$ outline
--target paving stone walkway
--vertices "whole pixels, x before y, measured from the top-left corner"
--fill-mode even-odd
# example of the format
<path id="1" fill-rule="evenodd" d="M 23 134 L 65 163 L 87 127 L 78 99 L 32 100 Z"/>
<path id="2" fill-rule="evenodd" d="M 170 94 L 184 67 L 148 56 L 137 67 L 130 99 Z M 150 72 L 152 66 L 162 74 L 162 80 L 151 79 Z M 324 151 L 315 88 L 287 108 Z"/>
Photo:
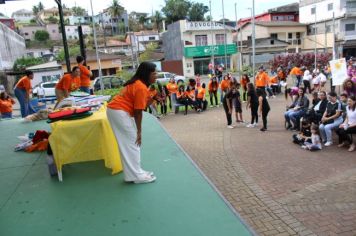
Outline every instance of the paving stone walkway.
<path id="1" fill-rule="evenodd" d="M 192 111 L 186 117 L 182 113 L 175 115 L 171 114 L 161 119 L 163 125 L 173 137 L 191 157 L 198 166 L 249 225 L 255 230 L 258 235 L 356 235 L 356 152 L 349 153 L 346 149 L 334 146 L 325 148 L 319 152 L 311 152 L 303 150 L 291 142 L 292 131 L 285 131 L 283 114 L 286 102 L 282 96 L 269 100 L 272 110 L 269 117 L 268 132 L 262 133 L 256 128 L 247 128 L 240 124 L 234 129 L 227 129 L 225 115 L 222 108 L 212 108 L 205 112 L 198 114 Z M 246 121 L 250 118 L 249 113 L 244 109 L 244 117 Z M 337 136 L 334 141 L 337 144 Z"/>

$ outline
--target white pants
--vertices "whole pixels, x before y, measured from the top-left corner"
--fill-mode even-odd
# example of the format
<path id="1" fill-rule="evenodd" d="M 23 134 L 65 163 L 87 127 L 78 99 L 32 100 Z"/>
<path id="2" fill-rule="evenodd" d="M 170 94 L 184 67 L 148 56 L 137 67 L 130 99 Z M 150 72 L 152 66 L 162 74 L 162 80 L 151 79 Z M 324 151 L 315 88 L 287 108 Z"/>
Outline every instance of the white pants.
<path id="1" fill-rule="evenodd" d="M 137 138 L 137 129 L 136 124 L 134 118 L 130 116 L 127 112 L 120 110 L 116 110 L 107 108 L 107 116 L 118 144 L 121 158 L 122 166 L 123 164 L 124 180 L 127 181 L 132 181 L 141 180 L 146 177 L 146 172 L 141 168 L 140 147 L 135 143 Z"/>

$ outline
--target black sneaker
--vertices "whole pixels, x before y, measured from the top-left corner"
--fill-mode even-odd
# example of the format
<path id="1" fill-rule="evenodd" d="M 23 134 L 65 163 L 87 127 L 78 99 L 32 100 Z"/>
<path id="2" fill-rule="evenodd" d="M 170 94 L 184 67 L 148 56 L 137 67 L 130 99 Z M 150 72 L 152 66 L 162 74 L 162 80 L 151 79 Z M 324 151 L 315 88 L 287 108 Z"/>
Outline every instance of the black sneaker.
<path id="1" fill-rule="evenodd" d="M 268 130 L 264 128 L 262 128 L 261 127 L 260 131 L 264 132 Z"/>

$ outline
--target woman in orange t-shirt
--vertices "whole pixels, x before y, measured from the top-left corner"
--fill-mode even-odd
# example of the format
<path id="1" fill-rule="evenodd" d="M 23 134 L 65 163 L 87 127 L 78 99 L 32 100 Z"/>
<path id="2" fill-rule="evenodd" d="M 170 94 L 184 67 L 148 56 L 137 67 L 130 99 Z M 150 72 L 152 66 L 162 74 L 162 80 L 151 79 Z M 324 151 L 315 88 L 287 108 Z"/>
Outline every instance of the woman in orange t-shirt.
<path id="1" fill-rule="evenodd" d="M 124 88 L 113 99 L 108 105 L 107 112 L 107 116 L 119 147 L 124 175 L 124 180 L 127 182 L 142 183 L 149 183 L 155 181 L 156 178 L 152 172 L 146 171 L 141 168 L 141 160 L 140 153 L 143 111 L 147 106 L 151 104 L 153 99 L 149 97 L 148 87 L 155 82 L 157 76 L 155 64 L 148 62 L 142 62 L 139 66 L 134 76 L 124 84 Z"/>
<path id="2" fill-rule="evenodd" d="M 172 109 L 172 100 L 171 96 L 176 96 L 176 94 L 178 90 L 178 86 L 176 82 L 175 81 L 174 77 L 172 77 L 169 82 L 166 86 L 169 92 L 169 94 L 168 98 L 170 103 L 169 104 L 170 109 Z M 174 104 L 173 105 L 174 107 Z"/>
<path id="3" fill-rule="evenodd" d="M 15 104 L 14 98 L 13 100 L 6 92 L 2 92 L 1 94 L 0 92 L 0 108 L 1 118 L 12 118 L 12 105 Z"/>
<path id="4" fill-rule="evenodd" d="M 90 94 L 90 83 L 91 85 L 90 77 L 92 76 L 92 72 L 88 69 L 88 67 L 84 65 L 85 63 L 85 58 L 79 55 L 76 58 L 80 72 L 80 90 L 86 93 Z"/>
<path id="5" fill-rule="evenodd" d="M 55 105 L 55 109 L 56 107 L 60 101 L 61 101 L 65 98 L 69 97 L 70 92 L 77 90 L 80 88 L 80 70 L 78 66 L 74 66 L 71 73 L 70 74 L 66 74 L 62 77 L 58 83 L 55 88 L 55 92 L 57 99 L 57 104 Z"/>
<path id="6" fill-rule="evenodd" d="M 31 83 L 32 78 L 33 80 L 34 75 L 32 71 L 26 71 L 25 74 L 27 76 L 22 77 L 17 83 L 14 90 L 15 95 L 18 100 L 20 104 L 21 111 L 21 115 L 23 118 L 31 114 L 36 112 L 32 107 L 29 102 L 30 100 L 30 93 L 32 88 Z"/>

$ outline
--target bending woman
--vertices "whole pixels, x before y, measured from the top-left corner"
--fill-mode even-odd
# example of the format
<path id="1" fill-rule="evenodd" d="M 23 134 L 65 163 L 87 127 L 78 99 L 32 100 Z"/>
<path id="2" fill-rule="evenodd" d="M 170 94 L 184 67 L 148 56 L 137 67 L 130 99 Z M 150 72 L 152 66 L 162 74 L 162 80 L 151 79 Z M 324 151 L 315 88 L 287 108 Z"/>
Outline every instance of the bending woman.
<path id="1" fill-rule="evenodd" d="M 142 62 L 138 68 L 134 76 L 124 84 L 124 88 L 114 98 L 108 105 L 107 116 L 118 144 L 123 166 L 124 178 L 125 182 L 144 183 L 149 183 L 155 181 L 156 177 L 150 172 L 146 171 L 141 168 L 141 153 L 140 155 L 143 110 L 152 102 L 148 94 L 148 87 L 155 82 L 157 76 L 155 64 L 148 62 Z"/>

